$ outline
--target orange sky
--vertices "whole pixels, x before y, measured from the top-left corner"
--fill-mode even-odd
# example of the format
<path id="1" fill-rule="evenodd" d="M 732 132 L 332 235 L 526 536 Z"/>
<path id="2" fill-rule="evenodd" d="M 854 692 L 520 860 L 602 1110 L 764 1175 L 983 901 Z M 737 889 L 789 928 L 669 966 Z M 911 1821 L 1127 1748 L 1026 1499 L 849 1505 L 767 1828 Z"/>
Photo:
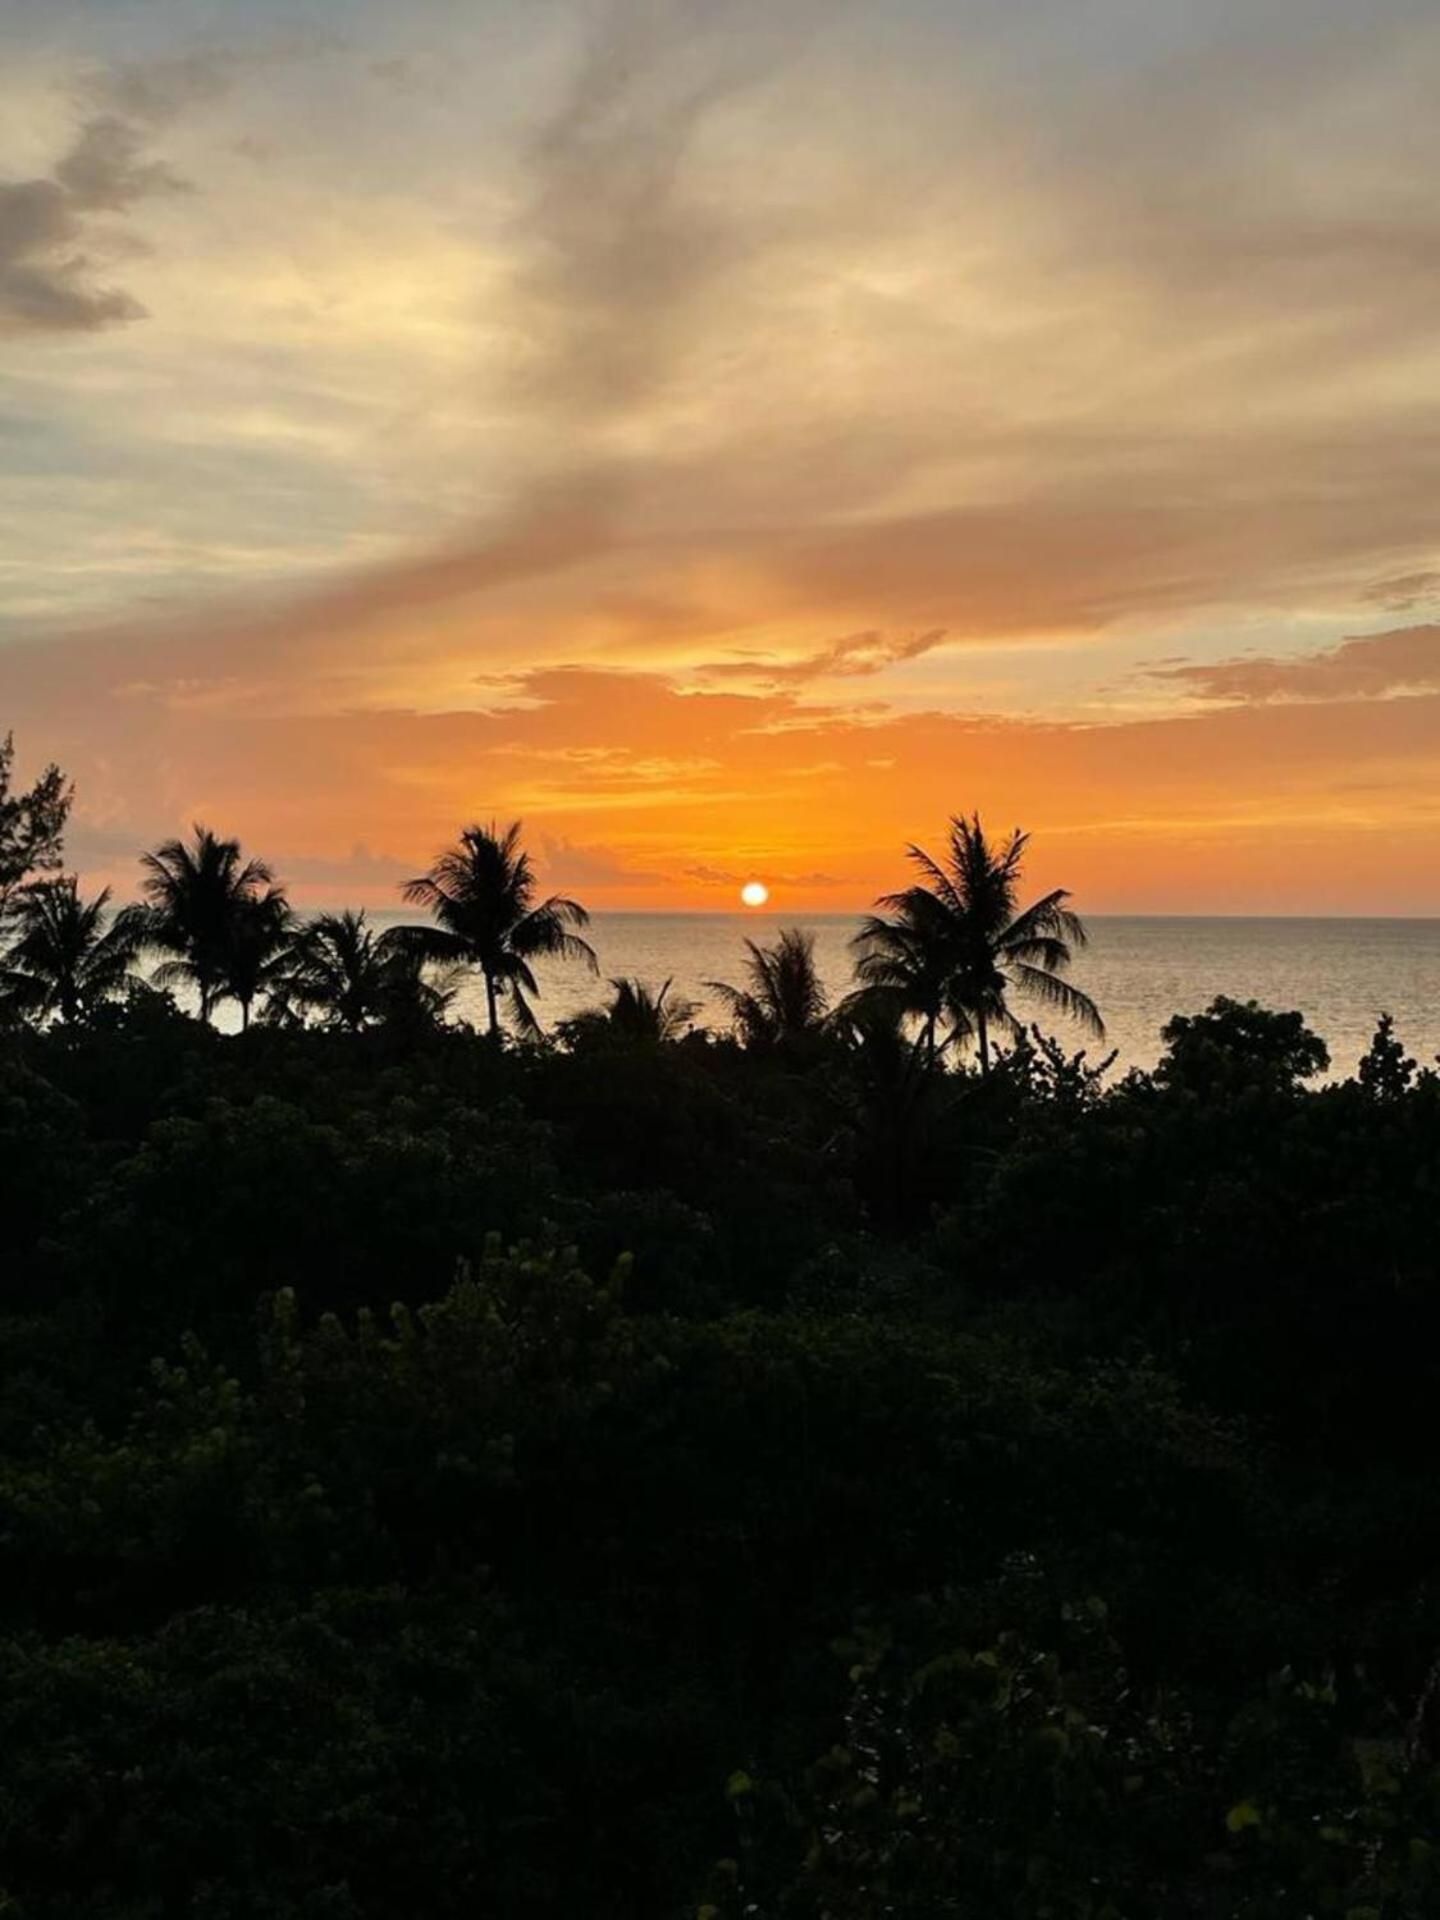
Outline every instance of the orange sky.
<path id="1" fill-rule="evenodd" d="M 56 756 L 80 784 L 72 857 L 128 891 L 137 848 L 200 818 L 271 857 L 304 901 L 393 903 L 395 886 L 466 820 L 522 816 L 547 878 L 596 906 L 725 906 L 758 874 L 781 909 L 852 908 L 897 881 L 905 840 L 936 841 L 955 809 L 1034 830 L 1033 881 L 1069 885 L 1092 910 L 1440 913 L 1440 366 L 1433 321 L 1440 26 L 1428 7 L 1291 5 L 900 6 L 879 16 L 793 3 L 356 6 L 339 34 L 330 9 L 157 0 L 143 28 L 85 0 L 60 0 L 0 29 L 17 108 L 0 166 L 0 728 L 14 725 L 23 767 Z"/>

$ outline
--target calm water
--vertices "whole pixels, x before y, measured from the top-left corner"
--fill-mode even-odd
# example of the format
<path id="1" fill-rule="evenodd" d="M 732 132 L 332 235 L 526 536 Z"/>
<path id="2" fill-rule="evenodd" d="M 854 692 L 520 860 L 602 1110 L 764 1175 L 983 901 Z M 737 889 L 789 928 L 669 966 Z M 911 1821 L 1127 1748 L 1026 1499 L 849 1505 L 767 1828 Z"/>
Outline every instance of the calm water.
<path id="1" fill-rule="evenodd" d="M 1302 1013 L 1328 1043 L 1337 1074 L 1352 1073 L 1382 1010 L 1391 1012 L 1408 1050 L 1426 1064 L 1440 1054 L 1440 920 L 1374 919 L 1088 918 L 1092 944 L 1078 957 L 1070 977 L 1096 1000 L 1108 1025 L 1109 1045 L 1119 1048 L 1120 1065 L 1152 1066 L 1160 1053 L 1159 1029 L 1173 1013 L 1199 1010 L 1220 993 Z M 596 914 L 590 935 L 605 976 L 632 975 L 656 985 L 673 977 L 675 993 L 705 1000 L 707 978 L 740 982 L 744 938 L 769 941 L 785 923 L 812 930 L 824 978 L 837 996 L 851 984 L 848 942 L 858 922 L 851 916 L 775 917 L 765 914 L 610 914 Z M 580 967 L 547 968 L 540 972 L 543 995 L 538 1008 L 545 1026 L 602 998 L 604 987 Z M 473 996 L 457 1010 L 471 1019 L 483 1019 L 483 1008 Z M 1043 1022 L 1077 1046 L 1083 1042 L 1047 1013 Z M 718 1020 L 712 997 L 700 1021 Z"/>

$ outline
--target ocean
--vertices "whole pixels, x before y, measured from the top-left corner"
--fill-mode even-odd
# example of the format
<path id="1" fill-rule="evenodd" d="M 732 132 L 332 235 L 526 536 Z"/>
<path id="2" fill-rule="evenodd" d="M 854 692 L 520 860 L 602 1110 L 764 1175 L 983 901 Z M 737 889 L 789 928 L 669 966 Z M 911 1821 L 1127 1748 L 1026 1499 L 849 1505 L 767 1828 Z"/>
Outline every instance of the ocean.
<path id="1" fill-rule="evenodd" d="M 1071 1047 L 1087 1046 L 1092 1058 L 1117 1049 L 1116 1069 L 1153 1066 L 1161 1053 L 1160 1029 L 1173 1013 L 1199 1011 L 1219 994 L 1301 1012 L 1329 1046 L 1335 1076 L 1349 1075 L 1368 1045 L 1381 1011 L 1391 1012 L 1404 1045 L 1425 1065 L 1440 1055 L 1440 919 L 1087 917 L 1091 943 L 1078 954 L 1069 977 L 1096 1001 L 1107 1024 L 1107 1041 L 1094 1044 L 1043 1009 L 1036 1017 Z M 600 960 L 600 981 L 578 966 L 542 966 L 539 1013 L 545 1027 L 604 998 L 604 979 L 633 975 L 655 986 L 672 978 L 674 994 L 707 1001 L 706 980 L 742 981 L 743 940 L 770 941 L 784 924 L 812 931 L 822 975 L 835 998 L 851 986 L 849 943 L 859 921 L 848 915 L 784 916 L 762 913 L 595 913 L 589 936 Z M 483 1020 L 482 997 L 466 988 L 458 1013 Z M 716 1024 L 722 1017 L 710 994 L 698 1023 Z M 386 923 L 413 915 L 375 915 Z"/>

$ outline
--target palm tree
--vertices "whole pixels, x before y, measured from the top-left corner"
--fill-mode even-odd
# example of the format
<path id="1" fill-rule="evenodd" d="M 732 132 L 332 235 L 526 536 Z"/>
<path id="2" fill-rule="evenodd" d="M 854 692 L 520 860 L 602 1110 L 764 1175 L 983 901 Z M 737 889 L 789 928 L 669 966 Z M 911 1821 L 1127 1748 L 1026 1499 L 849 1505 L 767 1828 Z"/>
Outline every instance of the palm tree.
<path id="1" fill-rule="evenodd" d="M 240 1006 L 242 1031 L 248 1029 L 253 1002 L 262 992 L 267 993 L 277 989 L 289 949 L 292 913 L 281 892 L 274 888 L 238 910 L 232 928 L 221 999 L 234 999 Z"/>
<path id="2" fill-rule="evenodd" d="M 379 1016 L 382 1025 L 427 1030 L 440 1025 L 457 997 L 464 972 L 460 965 L 427 962 L 425 956 L 406 943 L 402 929 L 393 928 L 379 936 L 376 948 L 382 951 L 384 974 Z"/>
<path id="3" fill-rule="evenodd" d="M 243 1025 L 280 949 L 290 916 L 283 889 L 275 884 L 273 872 L 261 859 L 244 859 L 238 840 L 223 840 L 198 823 L 188 844 L 174 838 L 142 856 L 142 892 L 147 903 L 146 944 L 173 957 L 155 972 L 160 986 L 189 985 L 199 994 L 201 1020 L 209 1021 L 216 1005 L 230 997 L 240 1002 Z"/>
<path id="4" fill-rule="evenodd" d="M 667 979 L 657 991 L 636 979 L 620 978 L 609 981 L 614 994 L 607 1006 L 587 1010 L 560 1024 L 560 1034 L 572 1047 L 590 1038 L 619 1040 L 631 1045 L 656 1046 L 676 1042 L 689 1030 L 701 1003 L 684 997 L 670 998 L 672 980 Z"/>
<path id="5" fill-rule="evenodd" d="M 516 821 L 501 834 L 497 825 L 467 827 L 455 844 L 441 852 L 428 872 L 403 886 L 406 902 L 428 908 L 438 925 L 396 929 L 398 940 L 426 960 L 470 965 L 478 969 L 484 978 L 490 1033 L 498 1036 L 502 1001 L 523 1033 L 534 1036 L 541 1030 L 529 1000 L 540 991 L 529 962 L 540 957 L 579 959 L 598 972 L 595 954 L 587 942 L 570 929 L 589 925 L 589 916 L 579 903 L 560 894 L 536 901 L 537 886 L 529 857 L 520 846 L 521 822 Z"/>
<path id="6" fill-rule="evenodd" d="M 982 1075 L 989 1072 L 993 1029 L 1019 1039 L 1025 1029 L 1007 1005 L 1010 992 L 1027 995 L 1067 1015 L 1097 1037 L 1104 1037 L 1103 1021 L 1090 998 L 1063 978 L 1074 948 L 1086 944 L 1084 923 L 1064 905 L 1069 893 L 1058 888 L 1021 910 L 1016 903 L 1028 835 L 1016 829 L 1001 847 L 991 846 L 977 816 L 952 818 L 946 856 L 939 862 L 914 844 L 907 850 L 924 877 L 922 883 L 881 898 L 876 905 L 885 912 L 868 917 L 853 943 L 859 955 L 856 970 L 864 986 L 896 992 L 908 1013 L 922 1022 L 927 1047 L 933 1055 L 941 1022 L 951 1028 L 945 1042 L 976 1039 Z"/>
<path id="7" fill-rule="evenodd" d="M 705 982 L 724 1002 L 743 1041 L 750 1046 L 769 1046 L 811 1035 L 821 1027 L 826 1016 L 827 998 L 815 965 L 813 935 L 798 929 L 782 929 L 775 945 L 767 948 L 747 938 L 748 958 L 744 964 L 749 986 L 740 989 L 722 982 Z"/>
<path id="8" fill-rule="evenodd" d="M 821 1086 L 822 1095 L 841 1123 L 839 1139 L 847 1150 L 854 1184 L 879 1225 L 910 1228 L 923 1213 L 924 1194 L 937 1185 L 936 1150 L 963 1083 L 937 1069 L 936 1051 L 924 1034 L 914 1038 L 901 995 L 883 987 L 868 987 L 846 996 L 829 1020 L 836 1056 L 846 1069 Z"/>
<path id="9" fill-rule="evenodd" d="M 621 978 L 610 981 L 615 994 L 606 1012 L 606 1020 L 617 1034 L 634 1041 L 661 1044 L 678 1040 L 689 1030 L 701 1003 L 681 996 L 669 997 L 673 981 L 667 978 L 656 992 L 638 980 Z"/>
<path id="10" fill-rule="evenodd" d="M 432 982 L 425 977 L 423 960 L 392 930 L 376 934 L 363 912 L 345 911 L 316 917 L 293 938 L 276 973 L 266 1017 L 317 1014 L 322 1024 L 358 1032 L 374 1024 L 413 1017 L 428 1024 L 438 1020 L 455 994 L 449 981 Z"/>
<path id="11" fill-rule="evenodd" d="M 946 903 L 924 888 L 913 888 L 905 895 L 891 895 L 876 904 L 893 906 L 905 902 L 895 920 L 886 922 L 875 916 L 868 917 L 851 945 L 862 950 L 855 969 L 862 986 L 842 1003 L 841 1014 L 853 1013 L 869 1024 L 867 1002 L 883 1002 L 878 1011 L 888 1017 L 896 1011 L 919 1021 L 926 1062 L 933 1067 L 944 1047 L 972 1036 L 970 1013 L 956 1002 L 953 987 L 960 961 L 952 918 Z M 951 1029 L 943 1044 L 938 1039 L 940 1026 L 948 1020 Z"/>
<path id="12" fill-rule="evenodd" d="M 80 896 L 76 877 L 67 877 L 34 882 L 13 897 L 12 914 L 17 933 L 4 961 L 5 998 L 16 1008 L 41 1020 L 56 1016 L 69 1025 L 89 1015 L 99 1004 L 121 992 L 132 978 L 143 931 L 140 912 L 132 907 L 110 917 L 108 887 L 88 902 Z"/>

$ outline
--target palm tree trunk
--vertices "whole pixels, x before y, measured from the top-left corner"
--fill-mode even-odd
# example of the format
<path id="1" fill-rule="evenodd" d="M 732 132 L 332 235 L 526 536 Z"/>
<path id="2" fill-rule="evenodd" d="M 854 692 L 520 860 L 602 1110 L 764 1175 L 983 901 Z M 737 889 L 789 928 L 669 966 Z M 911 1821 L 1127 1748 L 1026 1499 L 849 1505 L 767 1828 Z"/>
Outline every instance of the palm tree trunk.
<path id="1" fill-rule="evenodd" d="M 990 1059 L 987 1016 L 982 1003 L 977 1009 L 977 1021 L 981 1078 L 989 1077 Z"/>
<path id="2" fill-rule="evenodd" d="M 500 1030 L 497 990 L 493 974 L 487 969 L 484 974 L 489 1020 L 489 1030 L 492 1036 L 499 1036 Z"/>

